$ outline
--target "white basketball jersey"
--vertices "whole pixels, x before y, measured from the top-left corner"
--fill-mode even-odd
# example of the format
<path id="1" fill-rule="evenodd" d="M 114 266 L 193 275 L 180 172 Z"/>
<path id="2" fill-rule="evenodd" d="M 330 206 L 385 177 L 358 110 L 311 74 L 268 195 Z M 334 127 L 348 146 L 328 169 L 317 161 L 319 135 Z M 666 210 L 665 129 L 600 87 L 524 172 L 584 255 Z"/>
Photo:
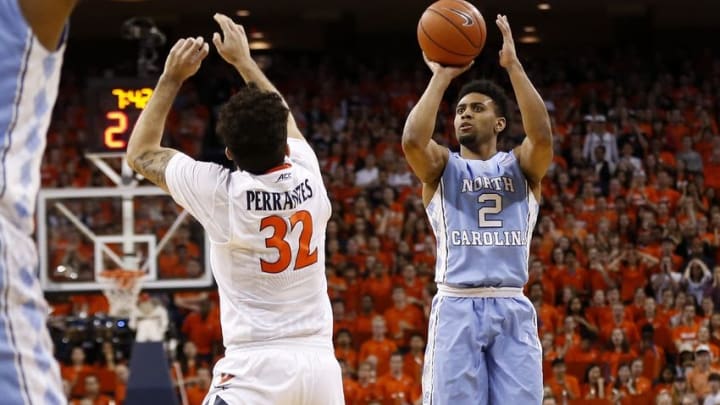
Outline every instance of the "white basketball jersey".
<path id="1" fill-rule="evenodd" d="M 203 225 L 211 240 L 211 267 L 219 289 L 221 320 L 226 355 L 230 356 L 233 350 L 260 344 L 295 343 L 332 347 L 332 316 L 324 270 L 326 225 L 331 213 L 331 206 L 322 179 L 316 155 L 304 140 L 288 139 L 290 154 L 283 165 L 261 176 L 238 170 L 231 171 L 217 164 L 196 161 L 179 152 L 171 159 L 166 170 L 166 179 L 169 190 L 176 202 L 185 208 Z"/>

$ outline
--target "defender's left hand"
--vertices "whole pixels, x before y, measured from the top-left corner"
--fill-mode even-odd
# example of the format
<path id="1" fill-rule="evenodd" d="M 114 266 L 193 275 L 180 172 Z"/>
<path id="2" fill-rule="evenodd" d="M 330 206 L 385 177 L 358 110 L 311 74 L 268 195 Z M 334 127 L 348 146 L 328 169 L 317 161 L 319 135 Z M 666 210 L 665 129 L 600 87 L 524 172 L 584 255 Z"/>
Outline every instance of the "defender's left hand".
<path id="1" fill-rule="evenodd" d="M 196 38 L 186 38 L 178 40 L 175 45 L 171 49 L 166 61 L 163 75 L 179 82 L 183 82 L 198 71 L 204 58 L 208 55 L 209 47 L 201 36 Z"/>
<path id="2" fill-rule="evenodd" d="M 496 24 L 500 30 L 503 38 L 503 46 L 499 53 L 499 61 L 501 66 L 507 69 L 515 65 L 519 65 L 520 63 L 516 53 L 515 46 L 507 16 L 498 14 L 496 21 Z"/>

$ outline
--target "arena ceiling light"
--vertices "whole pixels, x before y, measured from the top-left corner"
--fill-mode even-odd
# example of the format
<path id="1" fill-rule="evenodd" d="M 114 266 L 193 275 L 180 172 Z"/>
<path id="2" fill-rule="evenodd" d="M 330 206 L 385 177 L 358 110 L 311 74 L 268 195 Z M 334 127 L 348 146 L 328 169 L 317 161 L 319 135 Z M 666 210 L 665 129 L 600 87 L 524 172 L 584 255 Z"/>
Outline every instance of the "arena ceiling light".
<path id="1" fill-rule="evenodd" d="M 543 3 L 538 3 L 537 6 L 538 9 L 543 11 L 547 11 L 551 9 L 551 5 L 550 4 L 546 2 L 541 2 Z"/>
<path id="2" fill-rule="evenodd" d="M 250 10 L 244 9 L 238 9 L 235 14 L 240 17 L 246 17 L 250 16 L 251 13 Z"/>

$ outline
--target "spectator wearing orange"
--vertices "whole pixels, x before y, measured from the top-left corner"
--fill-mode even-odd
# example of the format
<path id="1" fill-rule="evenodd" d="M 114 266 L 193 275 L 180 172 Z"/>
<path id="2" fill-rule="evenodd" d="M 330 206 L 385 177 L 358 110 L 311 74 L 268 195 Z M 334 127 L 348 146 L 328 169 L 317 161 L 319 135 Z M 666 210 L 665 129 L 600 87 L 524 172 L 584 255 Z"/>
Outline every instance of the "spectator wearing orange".
<path id="1" fill-rule="evenodd" d="M 589 322 L 599 327 L 612 321 L 612 312 L 607 305 L 605 291 L 599 289 L 593 291 L 590 303 L 585 312 Z"/>
<path id="2" fill-rule="evenodd" d="M 416 386 L 413 378 L 404 372 L 403 367 L 403 357 L 401 353 L 395 352 L 390 356 L 389 365 L 389 372 L 379 378 L 377 384 L 382 393 L 384 400 L 384 405 L 411 405 L 421 396 Z"/>
<path id="3" fill-rule="evenodd" d="M 382 262 L 377 262 L 369 269 L 370 273 L 367 279 L 362 282 L 362 289 L 363 295 L 370 295 L 373 299 L 375 307 L 378 311 L 383 312 L 390 307 L 391 303 L 392 281 L 388 273 L 388 269 Z"/>
<path id="4" fill-rule="evenodd" d="M 129 370 L 127 366 L 123 364 L 119 364 L 115 366 L 115 374 L 116 378 L 115 382 L 114 399 L 116 404 L 123 404 L 125 400 L 127 392 L 127 386 L 129 375 Z"/>
<path id="5" fill-rule="evenodd" d="M 420 386 L 424 363 L 425 342 L 423 333 L 414 333 L 410 338 L 409 351 L 405 354 L 404 359 L 403 369 L 415 382 L 417 386 Z"/>
<path id="6" fill-rule="evenodd" d="M 358 377 L 357 381 L 359 390 L 352 405 L 363 405 L 368 404 L 374 401 L 382 403 L 384 399 L 382 390 L 380 388 L 377 384 L 377 373 L 373 363 L 362 361 L 358 367 Z"/>
<path id="7" fill-rule="evenodd" d="M 343 271 L 343 278 L 346 284 L 346 289 L 344 293 L 341 297 L 345 302 L 345 306 L 347 313 L 354 317 L 358 314 L 362 293 L 362 284 L 358 277 L 357 269 L 352 264 L 348 264 Z"/>
<path id="8" fill-rule="evenodd" d="M 615 303 L 612 307 L 612 318 L 610 322 L 601 327 L 601 339 L 607 342 L 615 329 L 620 329 L 631 345 L 638 342 L 640 337 L 637 328 L 634 323 L 627 319 L 625 307 L 620 303 Z"/>
<path id="9" fill-rule="evenodd" d="M 424 315 L 418 307 L 407 302 L 407 298 L 404 290 L 402 286 L 394 286 L 392 292 L 393 306 L 385 311 L 384 317 L 388 325 L 389 332 L 392 339 L 398 347 L 406 347 L 411 333 L 415 332 L 419 332 L 425 329 Z"/>
<path id="10" fill-rule="evenodd" d="M 359 356 L 359 361 L 364 362 L 370 362 L 375 365 L 376 374 L 383 375 L 388 372 L 389 366 L 389 358 L 391 354 L 397 350 L 397 345 L 391 340 L 386 337 L 387 330 L 386 326 L 386 322 L 383 317 L 378 315 L 372 319 L 372 338 L 361 344 Z"/>
<path id="11" fill-rule="evenodd" d="M 350 317 L 346 314 L 344 301 L 338 298 L 331 301 L 333 317 L 333 335 L 336 335 L 339 330 L 344 329 L 349 330 L 351 334 L 354 332 L 355 321 Z"/>
<path id="12" fill-rule="evenodd" d="M 712 356 L 710 349 L 707 345 L 699 345 L 695 350 L 695 362 L 692 369 L 688 370 L 686 375 L 689 387 L 694 392 L 699 396 L 703 397 L 710 393 L 709 377 L 711 373 L 716 373 L 720 371 L 711 365 L 712 360 Z"/>
<path id="13" fill-rule="evenodd" d="M 331 300 L 342 299 L 344 295 L 347 290 L 347 283 L 344 277 L 339 276 L 335 266 L 329 263 L 326 263 L 326 275 L 328 290 L 328 295 Z"/>
<path id="14" fill-rule="evenodd" d="M 641 260 L 641 257 L 632 243 L 628 243 L 619 257 L 616 258 L 608 264 L 608 269 L 613 272 L 617 283 L 621 288 L 620 293 L 622 302 L 630 302 L 633 298 L 635 291 L 639 288 L 644 288 L 648 282 L 649 276 L 649 269 L 647 264 Z"/>
<path id="15" fill-rule="evenodd" d="M 641 327 L 641 339 L 637 346 L 636 351 L 643 361 L 644 369 L 644 376 L 651 381 L 659 377 L 661 371 L 665 366 L 666 359 L 665 355 L 666 351 L 660 345 L 656 344 L 656 337 L 655 328 L 650 324 L 646 324 Z"/>
<path id="16" fill-rule="evenodd" d="M 355 332 L 354 339 L 359 348 L 360 344 L 368 340 L 372 337 L 372 329 L 373 331 L 372 323 L 374 318 L 379 315 L 375 309 L 373 298 L 369 295 L 363 295 L 360 301 L 360 311 L 355 318 L 355 323 L 354 328 Z"/>
<path id="17" fill-rule="evenodd" d="M 609 366 L 611 374 L 616 375 L 620 364 L 629 362 L 633 359 L 637 357 L 637 353 L 632 349 L 622 328 L 614 328 L 611 333 L 610 340 L 605 350 L 602 354 L 602 358 Z"/>
<path id="18" fill-rule="evenodd" d="M 545 382 L 550 388 L 555 398 L 566 398 L 569 400 L 579 399 L 581 394 L 580 385 L 577 379 L 573 376 L 565 374 L 567 369 L 564 360 L 559 358 L 552 361 L 552 376 Z"/>
<path id="19" fill-rule="evenodd" d="M 358 355 L 353 345 L 351 332 L 347 329 L 339 329 L 335 335 L 335 357 L 345 363 L 349 373 L 354 373 L 357 368 L 358 360 Z"/>
<path id="20" fill-rule="evenodd" d="M 580 335 L 580 342 L 569 347 L 564 356 L 564 360 L 569 363 L 592 363 L 600 361 L 600 352 L 595 348 L 596 335 L 589 331 L 585 330 L 581 330 Z"/>
<path id="21" fill-rule="evenodd" d="M 543 263 L 539 258 L 535 258 L 531 262 L 529 270 L 528 282 L 526 284 L 526 293 L 529 292 L 529 286 L 533 285 L 536 281 L 542 284 L 543 302 L 549 305 L 554 305 L 556 297 L 556 289 L 555 284 L 548 272 L 546 271 Z"/>
<path id="22" fill-rule="evenodd" d="M 84 393 L 81 399 L 73 401 L 73 405 L 83 405 L 87 404 L 98 405 L 110 405 L 112 400 L 111 398 L 101 393 L 99 380 L 97 376 L 93 374 L 89 374 L 84 377 L 83 385 L 84 383 Z"/>
<path id="23" fill-rule="evenodd" d="M 641 358 L 635 358 L 630 364 L 631 379 L 633 380 L 633 384 L 635 391 L 635 395 L 641 395 L 650 392 L 652 389 L 652 380 L 644 376 L 644 360 Z"/>
<path id="24" fill-rule="evenodd" d="M 616 378 L 610 386 L 609 392 L 610 392 L 613 403 L 627 404 L 631 404 L 635 401 L 631 398 L 639 395 L 635 381 L 632 377 L 630 367 L 628 363 L 621 363 L 618 367 Z"/>
<path id="25" fill-rule="evenodd" d="M 186 380 L 186 390 L 188 405 L 202 405 L 208 391 L 210 390 L 212 379 L 211 373 L 207 367 L 202 367 L 197 370 L 196 376 L 191 379 Z"/>
<path id="26" fill-rule="evenodd" d="M 78 388 L 75 387 L 80 383 L 81 383 L 80 378 L 95 371 L 94 367 L 86 363 L 86 356 L 82 347 L 76 346 L 71 350 L 70 365 L 61 365 L 61 374 L 63 379 L 68 381 L 73 392 L 78 392 Z"/>
<path id="27" fill-rule="evenodd" d="M 193 311 L 184 320 L 182 326 L 182 331 L 189 340 L 194 343 L 197 348 L 198 358 L 203 361 L 209 364 L 212 360 L 216 343 L 219 339 L 221 335 L 219 317 L 219 313 L 217 307 L 211 308 L 211 303 L 208 301 L 200 303 L 200 311 Z"/>
<path id="28" fill-rule="evenodd" d="M 338 359 L 341 369 L 343 384 L 344 397 L 345 401 L 345 405 L 353 405 L 359 402 L 359 397 L 361 388 L 358 382 L 354 379 L 350 370 L 346 362 L 342 359 Z"/>
<path id="29" fill-rule="evenodd" d="M 684 305 L 682 313 L 679 316 L 679 322 L 672 330 L 672 338 L 677 347 L 684 343 L 688 343 L 692 345 L 695 345 L 697 341 L 697 335 L 699 327 L 699 324 L 696 318 L 696 311 L 694 303 L 688 303 Z M 676 299 L 680 297 L 680 293 Z"/>
<path id="30" fill-rule="evenodd" d="M 411 263 L 408 263 L 403 266 L 401 274 L 397 279 L 396 283 L 404 288 L 409 304 L 422 305 L 423 293 L 426 283 L 426 281 L 418 277 L 415 265 Z"/>
<path id="31" fill-rule="evenodd" d="M 610 397 L 606 393 L 606 383 L 603 377 L 601 367 L 597 364 L 590 364 L 585 373 L 584 381 L 581 385 L 580 396 L 581 399 L 588 399 L 592 400 L 597 399 L 605 399 Z"/>
<path id="32" fill-rule="evenodd" d="M 554 332 L 560 327 L 560 316 L 554 306 L 546 302 L 544 298 L 544 291 L 542 283 L 538 281 L 536 281 L 529 286 L 528 296 L 530 300 L 535 308 L 538 318 L 538 329 L 541 334 L 547 332 Z"/>
<path id="33" fill-rule="evenodd" d="M 571 298 L 567 306 L 566 317 L 569 316 L 573 318 L 575 322 L 575 330 L 579 332 L 583 331 L 589 332 L 596 335 L 600 332 L 596 325 L 591 322 L 586 315 L 585 303 L 577 295 L 576 297 Z"/>
<path id="34" fill-rule="evenodd" d="M 575 251 L 572 249 L 568 249 L 565 253 L 565 257 L 564 261 L 565 267 L 564 271 L 559 272 L 556 276 L 556 288 L 559 290 L 565 287 L 569 286 L 573 287 L 577 294 L 582 295 L 587 295 L 589 282 L 588 277 L 587 270 L 581 267 L 577 259 Z"/>
<path id="35" fill-rule="evenodd" d="M 698 336 L 697 343 L 696 347 L 703 346 L 708 346 L 713 362 L 713 364 L 720 361 L 720 347 L 711 341 L 710 336 L 710 327 L 703 323 L 698 329 Z"/>

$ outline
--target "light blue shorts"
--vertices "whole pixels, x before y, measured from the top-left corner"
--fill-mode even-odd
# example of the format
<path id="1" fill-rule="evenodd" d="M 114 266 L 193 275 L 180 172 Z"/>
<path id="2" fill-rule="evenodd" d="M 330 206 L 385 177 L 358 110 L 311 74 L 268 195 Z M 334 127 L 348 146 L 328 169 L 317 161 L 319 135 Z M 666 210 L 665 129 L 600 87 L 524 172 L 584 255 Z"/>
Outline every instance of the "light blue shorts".
<path id="1" fill-rule="evenodd" d="M 541 404 L 543 395 L 542 358 L 541 346 L 538 337 L 536 312 L 531 302 L 522 295 L 510 298 L 482 297 L 455 297 L 439 294 L 433 299 L 422 384 L 423 392 L 423 405 L 444 405 L 515 404 L 530 405 Z"/>

